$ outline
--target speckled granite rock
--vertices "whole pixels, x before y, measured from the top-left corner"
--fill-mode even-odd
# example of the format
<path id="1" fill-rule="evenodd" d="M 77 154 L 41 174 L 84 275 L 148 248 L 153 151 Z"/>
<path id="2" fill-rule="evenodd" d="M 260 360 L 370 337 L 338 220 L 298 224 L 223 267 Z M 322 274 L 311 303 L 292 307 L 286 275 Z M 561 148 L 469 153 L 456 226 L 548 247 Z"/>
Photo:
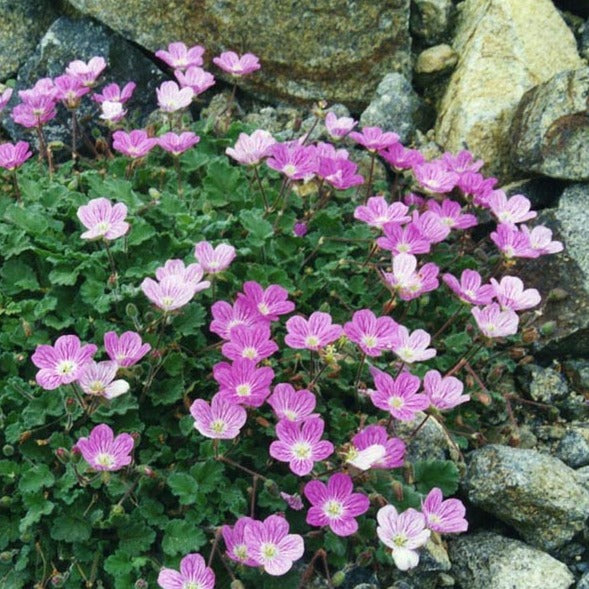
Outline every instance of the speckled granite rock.
<path id="1" fill-rule="evenodd" d="M 556 456 L 572 468 L 577 468 L 589 465 L 589 424 L 585 424 L 571 425 L 561 440 L 556 451 Z"/>
<path id="2" fill-rule="evenodd" d="M 589 179 L 589 119 L 586 114 L 589 94 L 589 67 L 559 73 L 549 81 L 530 90 L 524 95 L 515 113 L 511 129 L 513 139 L 512 150 L 512 158 L 515 166 L 524 171 L 539 173 L 550 177 L 577 181 Z"/>
<path id="3" fill-rule="evenodd" d="M 458 151 L 466 147 L 489 163 L 485 171 L 505 180 L 515 175 L 509 154 L 511 141 L 509 129 L 514 112 L 524 92 L 562 71 L 582 67 L 582 62 L 578 54 L 574 37 L 550 0 L 466 0 L 462 5 L 453 46 L 460 58 L 441 103 L 436 128 L 436 138 L 447 150 Z"/>
<path id="4" fill-rule="evenodd" d="M 304 0 L 285 2 L 266 0 L 177 0 L 170 2 L 150 0 L 69 0 L 71 4 L 84 13 L 100 20 L 126 37 L 153 51 L 177 40 L 189 43 L 202 43 L 207 49 L 207 59 L 223 50 L 251 51 L 260 57 L 263 69 L 239 83 L 263 97 L 296 101 L 313 101 L 321 98 L 354 106 L 366 106 L 381 78 L 391 70 L 410 74 L 409 0 Z M 222 74 L 214 67 L 215 74 Z"/>
<path id="5" fill-rule="evenodd" d="M 0 80 L 6 79 L 17 72 L 19 68 L 30 55 L 41 37 L 50 25 L 58 17 L 57 3 L 50 0 L 0 0 Z"/>
<path id="6" fill-rule="evenodd" d="M 442 40 L 449 31 L 451 24 L 454 7 L 452 0 L 412 0 L 410 24 L 412 34 L 422 39 L 425 44 L 432 45 Z"/>
<path id="7" fill-rule="evenodd" d="M 557 459 L 533 450 L 526 450 L 497 445 L 489 445 L 471 453 L 464 485 L 470 501 L 476 506 L 492 514 L 511 526 L 530 544 L 547 551 L 554 550 L 565 545 L 578 533 L 584 531 L 589 512 L 589 494 L 579 483 L 574 471 Z"/>
<path id="8" fill-rule="evenodd" d="M 452 566 L 451 573 L 462 587 L 470 589 L 567 589 L 573 585 L 574 577 L 565 565 L 551 556 L 520 541 L 503 537 L 490 532 L 484 532 L 471 535 L 464 535 L 450 541 L 449 550 Z"/>

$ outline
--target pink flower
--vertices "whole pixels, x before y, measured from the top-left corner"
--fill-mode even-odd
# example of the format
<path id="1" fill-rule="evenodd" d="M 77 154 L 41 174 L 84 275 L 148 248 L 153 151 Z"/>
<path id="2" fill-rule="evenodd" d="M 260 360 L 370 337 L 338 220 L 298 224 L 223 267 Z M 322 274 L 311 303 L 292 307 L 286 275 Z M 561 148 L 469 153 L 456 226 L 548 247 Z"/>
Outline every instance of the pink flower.
<path id="1" fill-rule="evenodd" d="M 29 104 L 42 97 L 46 98 L 52 101 L 55 101 L 55 90 L 54 83 L 52 78 L 40 78 L 31 89 L 19 90 L 18 94 L 23 102 Z"/>
<path id="2" fill-rule="evenodd" d="M 264 290 L 260 284 L 254 281 L 249 281 L 244 283 L 243 288 L 244 293 L 238 293 L 238 300 L 245 304 L 262 319 L 269 321 L 274 321 L 278 320 L 280 315 L 286 314 L 292 312 L 295 307 L 294 303 L 288 300 L 288 291 L 282 287 L 275 285 L 271 285 Z"/>
<path id="3" fill-rule="evenodd" d="M 299 494 L 290 495 L 284 492 L 280 492 L 280 496 L 287 504 L 290 508 L 296 511 L 300 511 L 304 509 L 304 505 L 301 498 Z"/>
<path id="4" fill-rule="evenodd" d="M 522 232 L 527 236 L 531 254 L 527 257 L 537 257 L 543 255 L 557 253 L 563 251 L 564 247 L 561 241 L 552 240 L 552 231 L 548 228 L 542 225 L 534 227 L 531 231 L 527 226 L 523 225 L 521 227 Z"/>
<path id="5" fill-rule="evenodd" d="M 104 344 L 106 352 L 110 359 L 123 367 L 129 367 L 134 365 L 140 361 L 151 349 L 151 345 L 147 343 L 143 344 L 141 337 L 138 333 L 131 331 L 123 332 L 120 337 L 113 331 L 109 331 L 104 334 Z"/>
<path id="6" fill-rule="evenodd" d="M 358 167 L 355 163 L 347 159 L 340 158 L 320 157 L 317 169 L 317 176 L 324 179 L 327 183 L 339 190 L 345 190 L 351 187 L 360 185 L 364 183 L 364 179 L 361 175 L 356 174 Z"/>
<path id="7" fill-rule="evenodd" d="M 53 119 L 57 114 L 53 97 L 49 97 L 44 95 L 34 95 L 26 101 L 14 107 L 11 113 L 11 116 L 14 122 L 26 128 L 38 127 Z"/>
<path id="8" fill-rule="evenodd" d="M 314 480 L 307 483 L 304 488 L 304 494 L 313 506 L 308 510 L 306 520 L 309 525 L 321 527 L 328 526 L 335 535 L 342 536 L 348 536 L 357 532 L 358 524 L 355 518 L 365 513 L 370 508 L 370 499 L 362 493 L 353 493 L 353 483 L 351 477 L 342 473 L 336 473 L 328 479 L 327 485 L 319 480 Z"/>
<path id="9" fill-rule="evenodd" d="M 423 380 L 424 392 L 433 406 L 440 410 L 448 410 L 457 406 L 470 400 L 470 396 L 462 394 L 464 386 L 460 380 L 452 376 L 442 377 L 440 373 L 436 370 L 430 370 L 425 375 Z"/>
<path id="10" fill-rule="evenodd" d="M 174 42 L 169 44 L 167 50 L 159 50 L 155 52 L 156 56 L 172 68 L 183 70 L 195 66 L 201 66 L 203 63 L 203 55 L 205 50 L 201 45 L 196 45 L 189 48 L 182 42 Z"/>
<path id="11" fill-rule="evenodd" d="M 379 155 L 385 159 L 391 166 L 397 170 L 401 170 L 413 168 L 422 164 L 425 160 L 424 156 L 417 149 L 406 149 L 401 143 L 396 142 L 379 152 Z"/>
<path id="12" fill-rule="evenodd" d="M 317 169 L 317 160 L 315 147 L 311 146 L 304 146 L 296 141 L 286 143 L 276 143 L 271 146 L 268 151 L 270 157 L 265 161 L 269 167 L 282 173 L 291 180 L 298 180 L 305 179 L 313 175 Z"/>
<path id="13" fill-rule="evenodd" d="M 311 314 L 308 320 L 300 316 L 291 317 L 286 323 L 287 334 L 285 337 L 285 342 L 290 348 L 317 350 L 331 343 L 336 340 L 342 335 L 343 331 L 342 326 L 331 323 L 332 319 L 330 314 L 317 311 Z"/>
<path id="14" fill-rule="evenodd" d="M 441 204 L 434 200 L 428 200 L 427 205 L 429 210 L 437 215 L 443 224 L 453 229 L 467 229 L 476 226 L 478 223 L 476 216 L 471 214 L 463 214 L 461 204 L 446 198 Z"/>
<path id="15" fill-rule="evenodd" d="M 68 384 L 77 380 L 81 374 L 85 365 L 90 362 L 97 349 L 93 343 L 82 346 L 78 337 L 74 335 L 65 335 L 59 337 L 53 346 L 44 344 L 37 347 L 31 358 L 33 363 L 40 369 L 36 376 L 37 383 L 46 390 L 52 390 L 63 384 Z"/>
<path id="16" fill-rule="evenodd" d="M 249 517 L 245 516 L 238 519 L 233 527 L 226 525 L 222 526 L 222 533 L 226 548 L 226 553 L 229 558 L 241 564 L 253 567 L 259 566 L 259 563 L 251 557 L 249 548 L 245 540 L 245 528 L 256 520 Z"/>
<path id="17" fill-rule="evenodd" d="M 210 330 L 218 335 L 223 339 L 230 340 L 232 331 L 237 325 L 251 326 L 255 325 L 259 318 L 258 312 L 242 300 L 239 299 L 232 305 L 224 301 L 217 301 L 212 305 L 211 310 L 213 316 L 213 320 L 210 325 Z"/>
<path id="18" fill-rule="evenodd" d="M 410 221 L 410 217 L 407 215 L 408 207 L 402 203 L 398 202 L 388 204 L 384 197 L 380 196 L 375 196 L 368 199 L 366 205 L 357 206 L 354 212 L 354 218 L 364 222 L 371 226 L 381 229 L 388 223 L 402 224 Z"/>
<path id="19" fill-rule="evenodd" d="M 87 205 L 83 205 L 78 208 L 77 215 L 79 219 L 88 230 L 81 234 L 82 239 L 92 240 L 101 238 L 108 241 L 113 240 L 127 233 L 129 225 L 125 220 L 127 213 L 127 207 L 122 203 L 117 203 L 113 206 L 109 200 L 105 198 L 98 198 L 90 201 Z"/>
<path id="20" fill-rule="evenodd" d="M 180 88 L 176 82 L 171 81 L 167 81 L 162 83 L 160 87 L 156 89 L 158 105 L 161 110 L 169 113 L 178 111 L 187 107 L 191 104 L 194 93 L 191 87 Z"/>
<path id="21" fill-rule="evenodd" d="M 457 186 L 463 192 L 466 197 L 471 196 L 473 197 L 473 204 L 486 208 L 488 208 L 488 200 L 493 191 L 493 188 L 497 182 L 496 178 L 486 178 L 480 174 L 475 172 L 463 172 L 459 178 Z"/>
<path id="22" fill-rule="evenodd" d="M 417 394 L 420 384 L 420 378 L 407 372 L 403 372 L 395 379 L 386 373 L 371 366 L 370 371 L 374 380 L 376 391 L 370 396 L 371 400 L 376 407 L 385 411 L 389 411 L 394 418 L 404 421 L 412 421 L 415 417 L 415 413 L 429 407 L 430 403 L 428 398 L 422 394 Z"/>
<path id="23" fill-rule="evenodd" d="M 180 69 L 175 70 L 174 74 L 179 83 L 182 88 L 191 88 L 195 96 L 197 96 L 204 92 L 215 84 L 215 79 L 213 75 L 199 67 L 191 66 L 184 72 Z"/>
<path id="24" fill-rule="evenodd" d="M 66 74 L 76 77 L 84 86 L 90 87 L 94 85 L 97 79 L 106 67 L 106 62 L 103 57 L 97 56 L 93 57 L 86 63 L 80 60 L 75 60 L 69 63 L 68 67 L 66 69 Z"/>
<path id="25" fill-rule="evenodd" d="M 121 89 L 117 83 L 108 84 L 102 89 L 101 93 L 94 93 L 92 97 L 93 100 L 99 103 L 110 102 L 115 102 L 123 104 L 127 102 L 131 97 L 137 85 L 133 82 L 129 82 Z"/>
<path id="26" fill-rule="evenodd" d="M 195 421 L 194 426 L 203 436 L 214 439 L 234 439 L 239 435 L 240 431 L 247 419 L 247 411 L 241 406 L 223 399 L 220 394 L 215 394 L 212 399 L 210 405 L 205 401 L 199 398 L 193 402 L 190 408 L 190 412 Z"/>
<path id="27" fill-rule="evenodd" d="M 236 253 L 234 246 L 226 244 L 219 244 L 214 248 L 208 241 L 201 241 L 195 245 L 195 257 L 203 269 L 205 273 L 212 274 L 217 274 L 227 269 L 235 257 Z"/>
<path id="28" fill-rule="evenodd" d="M 10 100 L 12 96 L 13 92 L 13 88 L 5 88 L 4 90 L 0 92 L 0 112 L 4 109 Z"/>
<path id="29" fill-rule="evenodd" d="M 326 130 L 332 139 L 336 140 L 340 139 L 346 135 L 357 125 L 357 121 L 349 117 L 342 117 L 338 118 L 333 112 L 328 112 L 325 119 Z"/>
<path id="30" fill-rule="evenodd" d="M 349 160 L 349 152 L 344 148 L 340 148 L 336 149 L 335 146 L 330 143 L 324 142 L 318 142 L 315 146 L 316 150 L 316 154 L 318 158 L 324 157 L 322 158 L 345 160 Z M 299 143 L 304 144 L 305 136 L 298 139 Z"/>
<path id="31" fill-rule="evenodd" d="M 420 229 L 413 223 L 403 226 L 395 222 L 392 223 L 386 223 L 383 227 L 384 236 L 377 238 L 377 245 L 381 248 L 390 251 L 395 255 L 402 254 L 410 254 L 415 255 L 429 252 L 431 248 L 431 241 L 425 237 Z"/>
<path id="32" fill-rule="evenodd" d="M 225 151 L 226 154 L 238 162 L 245 165 L 258 165 L 262 159 L 269 155 L 270 149 L 277 142 L 268 131 L 262 130 L 256 130 L 250 135 L 243 133 L 240 134 L 233 148 L 229 147 Z"/>
<path id="33" fill-rule="evenodd" d="M 426 239 L 431 243 L 438 243 L 444 240 L 451 232 L 451 227 L 446 223 L 434 212 L 429 210 L 420 214 L 418 211 L 414 211 L 412 217 L 412 222 Z"/>
<path id="34" fill-rule="evenodd" d="M 162 568 L 159 573 L 157 581 L 158 585 L 163 589 L 213 589 L 215 582 L 215 575 L 212 569 L 206 566 L 204 558 L 199 553 L 192 553 L 183 557 L 180 563 L 180 571 L 168 568 Z"/>
<path id="35" fill-rule="evenodd" d="M 439 488 L 434 487 L 428 494 L 422 503 L 422 511 L 426 521 L 426 527 L 430 530 L 439 533 L 459 533 L 468 530 L 468 523 L 464 516 L 466 512 L 465 508 L 461 501 L 456 499 L 450 499 L 442 501 L 443 497 L 442 492 Z"/>
<path id="36" fill-rule="evenodd" d="M 385 149 L 398 142 L 399 137 L 396 133 L 390 132 L 383 132 L 381 128 L 377 127 L 364 127 L 361 132 L 353 132 L 349 133 L 349 137 L 357 143 L 365 147 L 369 151 L 374 152 Z"/>
<path id="37" fill-rule="evenodd" d="M 403 441 L 398 438 L 389 438 L 385 427 L 374 425 L 369 425 L 352 437 L 352 446 L 346 458 L 346 462 L 362 470 L 367 470 L 371 468 L 380 469 L 389 469 L 401 467 L 404 463 L 405 445 Z"/>
<path id="38" fill-rule="evenodd" d="M 241 56 L 232 51 L 222 52 L 220 56 L 213 58 L 213 62 L 221 69 L 235 77 L 239 77 L 247 75 L 259 69 L 260 69 L 259 58 L 251 53 L 246 53 Z"/>
<path id="39" fill-rule="evenodd" d="M 259 323 L 252 326 L 246 326 L 240 325 L 233 328 L 230 335 L 230 341 L 222 345 L 222 354 L 226 357 L 232 360 L 236 360 L 240 358 L 246 358 L 258 363 L 274 354 L 278 349 L 278 345 L 270 339 L 270 329 L 267 323 Z"/>
<path id="40" fill-rule="evenodd" d="M 308 226 L 306 222 L 302 221 L 298 222 L 296 222 L 293 227 L 293 232 L 294 236 L 299 237 L 303 237 L 307 234 L 308 230 Z"/>
<path id="41" fill-rule="evenodd" d="M 181 260 L 168 260 L 163 267 L 157 268 L 156 273 L 157 282 L 150 278 L 146 278 L 141 284 L 141 289 L 151 302 L 163 311 L 168 312 L 180 308 L 188 303 L 196 293 L 210 287 L 210 281 L 202 281 L 203 271 L 199 264 L 192 264 L 186 267 Z"/>
<path id="42" fill-rule="evenodd" d="M 436 350 L 428 347 L 431 341 L 431 336 L 424 330 L 418 329 L 410 333 L 406 327 L 400 325 L 398 328 L 398 337 L 392 349 L 397 356 L 404 362 L 410 364 L 414 362 L 418 362 L 428 360 L 436 356 Z"/>
<path id="43" fill-rule="evenodd" d="M 231 364 L 224 362 L 217 363 L 213 368 L 213 376 L 220 386 L 219 394 L 222 399 L 235 404 L 245 405 L 249 407 L 260 407 L 270 394 L 270 386 L 275 373 L 270 367 L 257 367 L 255 362 L 246 358 L 238 358 Z"/>
<path id="44" fill-rule="evenodd" d="M 475 305 L 484 305 L 488 304 L 493 300 L 494 292 L 492 285 L 485 285 L 481 286 L 482 279 L 480 274 L 476 271 L 467 269 L 462 272 L 460 282 L 451 274 L 447 273 L 443 275 L 442 279 L 448 286 L 462 301 Z"/>
<path id="45" fill-rule="evenodd" d="M 90 361 L 84 367 L 78 380 L 78 383 L 83 392 L 89 395 L 102 396 L 109 400 L 126 393 L 129 389 L 129 385 L 127 381 L 121 379 L 115 380 L 119 365 L 117 362 L 108 361 L 98 362 Z"/>
<path id="46" fill-rule="evenodd" d="M 513 335 L 517 332 L 519 321 L 517 314 L 512 309 L 501 310 L 500 304 L 493 303 L 482 308 L 477 307 L 473 307 L 471 311 L 481 332 L 487 337 L 492 338 Z"/>
<path id="47" fill-rule="evenodd" d="M 499 303 L 503 309 L 511 309 L 515 311 L 519 311 L 529 309 L 538 305 L 541 301 L 541 297 L 539 293 L 536 289 L 528 289 L 524 290 L 523 282 L 518 277 L 504 276 L 499 283 L 496 279 L 491 278 L 492 287 Z"/>
<path id="48" fill-rule="evenodd" d="M 124 108 L 122 102 L 115 102 L 105 101 L 101 103 L 101 113 L 98 117 L 110 123 L 115 123 L 123 119 L 127 112 Z"/>
<path id="49" fill-rule="evenodd" d="M 392 550 L 392 557 L 398 569 L 405 571 L 416 567 L 419 561 L 419 556 L 416 549 L 424 545 L 430 537 L 430 532 L 426 527 L 425 516 L 411 507 L 401 514 L 391 505 L 386 505 L 377 511 L 377 519 L 378 523 L 377 534 L 381 541 Z"/>
<path id="50" fill-rule="evenodd" d="M 20 141 L 15 144 L 7 143 L 0 144 L 0 167 L 11 171 L 23 165 L 32 155 L 29 143 L 22 141 Z"/>
<path id="51" fill-rule="evenodd" d="M 266 573 L 275 576 L 283 575 L 291 569 L 293 562 L 301 558 L 304 552 L 304 542 L 302 536 L 295 534 L 289 534 L 289 525 L 284 517 L 277 515 L 271 515 L 262 522 L 258 521 L 249 522 L 244 528 L 244 536 L 248 552 L 253 560 L 263 567 Z"/>
<path id="52" fill-rule="evenodd" d="M 132 436 L 126 433 L 121 433 L 115 437 L 112 429 L 107 424 L 100 424 L 92 429 L 88 438 L 83 437 L 78 440 L 75 446 L 81 453 L 84 459 L 94 470 L 101 471 L 117 471 L 130 464 L 132 459 L 131 453 L 133 449 L 134 443 Z"/>
<path id="53" fill-rule="evenodd" d="M 473 173 L 478 172 L 484 164 L 483 160 L 474 161 L 472 152 L 464 150 L 455 155 L 449 152 L 446 152 L 441 156 L 440 161 L 444 163 L 447 169 L 458 174 L 463 174 L 468 172 Z"/>
<path id="54" fill-rule="evenodd" d="M 150 138 L 145 130 L 132 130 L 130 133 L 120 130 L 113 133 L 113 148 L 118 151 L 130 157 L 137 158 L 146 156 L 152 148 L 156 146 L 159 141 L 155 138 Z"/>
<path id="55" fill-rule="evenodd" d="M 497 247 L 507 259 L 511 259 L 515 257 L 533 258 L 537 257 L 541 254 L 531 246 L 530 239 L 530 233 L 523 230 L 519 230 L 517 226 L 509 225 L 501 222 L 497 227 L 496 231 L 491 233 L 490 237 Z"/>
<path id="56" fill-rule="evenodd" d="M 537 212 L 530 211 L 531 203 L 528 198 L 522 195 L 515 195 L 508 199 L 503 190 L 494 190 L 487 201 L 489 207 L 500 223 L 514 225 L 531 219 L 537 216 Z"/>
<path id="57" fill-rule="evenodd" d="M 289 384 L 282 383 L 275 386 L 272 394 L 268 399 L 268 404 L 271 406 L 279 420 L 303 421 L 309 417 L 317 417 L 312 413 L 316 405 L 316 398 L 314 394 L 305 389 L 297 391 Z"/>
<path id="58" fill-rule="evenodd" d="M 189 131 L 178 134 L 172 132 L 168 132 L 158 138 L 158 145 L 167 152 L 177 156 L 181 154 L 198 143 L 200 141 L 200 137 Z"/>
<path id="59" fill-rule="evenodd" d="M 371 310 L 361 310 L 354 313 L 352 321 L 345 324 L 344 329 L 345 334 L 352 342 L 356 343 L 365 354 L 373 357 L 380 356 L 384 350 L 390 349 L 396 338 L 398 325 L 392 318 L 386 316 L 377 318 Z"/>
<path id="60" fill-rule="evenodd" d="M 278 440 L 271 443 L 269 451 L 272 457 L 282 462 L 288 462 L 290 470 L 298 476 L 308 475 L 314 467 L 314 463 L 325 459 L 333 453 L 334 449 L 332 442 L 321 440 L 324 429 L 324 421 L 318 417 L 311 417 L 303 422 L 295 422 L 288 420 L 280 420 L 275 428 Z"/>
<path id="61" fill-rule="evenodd" d="M 416 179 L 422 188 L 428 192 L 438 194 L 451 192 L 456 185 L 459 179 L 458 174 L 447 170 L 440 162 L 427 162 L 413 168 Z"/>
<path id="62" fill-rule="evenodd" d="M 79 105 L 82 97 L 90 92 L 90 88 L 84 85 L 79 78 L 74 76 L 65 74 L 54 79 L 55 91 L 55 98 L 62 101 L 65 106 L 69 109 L 76 109 Z"/>
<path id="63" fill-rule="evenodd" d="M 412 254 L 401 253 L 397 255 L 393 256 L 393 273 L 383 273 L 384 280 L 399 293 L 399 297 L 403 300 L 408 301 L 418 297 L 422 294 L 436 289 L 440 285 L 437 277 L 439 273 L 439 268 L 433 263 L 425 264 L 416 272 L 417 260 Z"/>

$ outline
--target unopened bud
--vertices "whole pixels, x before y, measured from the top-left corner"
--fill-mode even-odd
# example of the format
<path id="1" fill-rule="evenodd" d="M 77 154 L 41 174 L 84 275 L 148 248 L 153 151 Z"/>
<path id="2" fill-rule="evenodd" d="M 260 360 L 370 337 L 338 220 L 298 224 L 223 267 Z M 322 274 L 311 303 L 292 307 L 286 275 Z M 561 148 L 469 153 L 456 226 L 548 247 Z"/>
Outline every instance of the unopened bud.
<path id="1" fill-rule="evenodd" d="M 7 508 L 5 507 L 9 507 L 12 505 L 13 499 L 9 496 L 5 495 L 0 498 L 0 507 Z"/>
<path id="2" fill-rule="evenodd" d="M 152 200 L 159 200 L 161 197 L 161 192 L 155 188 L 153 187 L 152 187 L 148 189 L 148 194 Z"/>
<path id="3" fill-rule="evenodd" d="M 51 577 L 50 581 L 52 586 L 57 587 L 63 587 L 68 578 L 69 575 L 66 574 L 56 573 Z"/>
<path id="4" fill-rule="evenodd" d="M 132 303 L 128 303 L 130 304 L 127 304 L 125 309 L 128 317 L 133 318 L 137 317 L 139 313 L 137 306 Z"/>
<path id="5" fill-rule="evenodd" d="M 5 563 L 10 563 L 13 557 L 13 551 L 2 551 L 4 552 L 0 552 L 0 562 Z"/>
<path id="6" fill-rule="evenodd" d="M 346 576 L 345 572 L 340 570 L 340 571 L 335 572 L 332 577 L 332 583 L 333 587 L 338 587 L 342 585 L 345 582 Z"/>
<path id="7" fill-rule="evenodd" d="M 5 444 L 2 449 L 4 456 L 9 457 L 14 455 L 14 448 L 13 446 L 9 444 Z"/>
<path id="8" fill-rule="evenodd" d="M 523 330 L 522 335 L 522 341 L 527 344 L 537 341 L 539 338 L 538 330 L 534 327 L 528 327 Z"/>
<path id="9" fill-rule="evenodd" d="M 69 462 L 69 453 L 65 448 L 61 447 L 60 447 L 55 450 L 55 454 L 58 459 L 61 463 L 66 464 Z"/>
<path id="10" fill-rule="evenodd" d="M 546 337 L 549 336 L 553 335 L 556 330 L 556 322 L 553 321 L 549 321 L 545 323 L 540 327 L 540 331 L 541 335 Z"/>
<path id="11" fill-rule="evenodd" d="M 148 589 L 148 583 L 145 579 L 139 578 L 141 579 L 137 579 L 134 585 L 134 589 Z"/>
<path id="12" fill-rule="evenodd" d="M 119 504 L 116 504 L 111 507 L 110 513 L 111 517 L 116 518 L 123 516 L 125 514 L 125 510 L 123 506 Z"/>
<path id="13" fill-rule="evenodd" d="M 245 589 L 245 587 L 241 581 L 237 579 L 236 579 L 232 581 L 230 585 L 230 589 Z"/>

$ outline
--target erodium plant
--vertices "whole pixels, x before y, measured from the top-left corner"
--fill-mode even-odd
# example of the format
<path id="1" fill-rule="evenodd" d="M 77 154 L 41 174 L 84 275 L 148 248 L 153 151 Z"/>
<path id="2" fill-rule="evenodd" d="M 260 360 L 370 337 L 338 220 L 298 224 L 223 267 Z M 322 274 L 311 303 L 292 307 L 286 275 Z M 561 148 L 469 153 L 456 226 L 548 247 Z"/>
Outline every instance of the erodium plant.
<path id="1" fill-rule="evenodd" d="M 315 111 L 315 129 L 338 145 L 301 136 L 286 142 L 234 120 L 223 137 L 211 134 L 215 121 L 197 118 L 204 91 L 216 82 L 203 68 L 203 47 L 173 43 L 156 54 L 176 79 L 158 87 L 159 122 L 145 129 L 130 126 L 135 83 L 99 85 L 106 62 L 100 56 L 66 65 L 65 74 L 19 91 L 12 119 L 30 132 L 40 157 L 32 159 L 29 142 L 0 145 L 0 163 L 9 179 L 0 196 L 0 241 L 4 258 L 0 272 L 1 420 L 4 459 L 0 461 L 0 584 L 4 587 L 161 587 L 165 589 L 227 587 L 305 587 L 316 574 L 328 579 L 349 562 L 373 569 L 385 580 L 393 565 L 404 571 L 417 566 L 421 551 L 468 526 L 461 500 L 444 498 L 457 491 L 459 470 L 452 460 L 409 460 L 410 450 L 429 426 L 443 433 L 455 456 L 477 440 L 478 414 L 503 399 L 485 383 L 491 370 L 514 365 L 507 352 L 529 334 L 541 298 L 518 277 L 518 261 L 562 250 L 547 227 L 526 225 L 536 215 L 525 196 L 506 197 L 468 151 L 431 160 L 401 144 L 396 134 L 338 117 L 321 105 Z M 71 159 L 57 165 L 43 128 L 64 107 L 73 115 Z M 234 79 L 255 74 L 260 65 L 255 55 L 227 52 L 212 61 Z M 82 151 L 92 137 L 74 118 L 81 101 L 97 102 L 95 126 L 103 131 L 94 157 Z M 375 172 L 386 165 L 391 183 Z M 233 116 L 234 89 L 225 115 Z M 3 92 L 1 108 L 12 93 Z"/>

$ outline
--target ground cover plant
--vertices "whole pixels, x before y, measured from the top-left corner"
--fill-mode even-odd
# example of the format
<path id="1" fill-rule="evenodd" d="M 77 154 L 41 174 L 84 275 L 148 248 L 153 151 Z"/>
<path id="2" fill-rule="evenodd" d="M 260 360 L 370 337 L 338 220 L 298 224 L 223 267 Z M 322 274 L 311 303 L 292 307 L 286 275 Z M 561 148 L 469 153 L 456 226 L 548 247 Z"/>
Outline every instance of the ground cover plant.
<path id="1" fill-rule="evenodd" d="M 1 425 L 0 582 L 5 587 L 161 587 L 165 589 L 227 587 L 305 587 L 318 575 L 331 587 L 341 582 L 341 568 L 354 561 L 386 578 L 388 569 L 413 570 L 426 543 L 468 529 L 464 505 L 455 498 L 460 472 L 452 460 L 406 460 L 406 447 L 430 419 L 446 431 L 458 452 L 476 440 L 479 413 L 498 396 L 489 379 L 497 360 L 527 339 L 540 295 L 517 278 L 517 260 L 560 251 L 547 228 L 525 224 L 536 216 L 525 196 L 506 197 L 468 151 L 427 162 L 421 152 L 404 147 L 395 133 L 365 127 L 318 104 L 315 125 L 332 139 L 322 143 L 305 134 L 293 142 L 279 143 L 266 130 L 248 128 L 233 116 L 235 89 L 220 115 L 192 120 L 188 112 L 215 80 L 203 67 L 203 48 L 174 43 L 157 54 L 176 76 L 158 89 L 159 112 L 146 129 L 133 126 L 132 80 L 100 87 L 104 59 L 67 63 L 64 75 L 21 91 L 11 116 L 37 141 L 0 144 L 0 165 L 5 171 L 0 202 Z M 233 76 L 254 75 L 260 65 L 254 55 L 227 52 L 212 61 Z M 42 127 L 64 107 L 71 117 L 71 146 L 48 143 Z M 80 102 L 93 100 L 103 133 L 88 134 L 76 118 Z M 223 134 L 215 132 L 219 116 L 231 121 Z M 390 178 L 376 175 L 377 162 L 385 162 Z M 356 161 L 366 152 L 369 161 L 360 169 Z M 12 96 L 10 88 L 2 94 L 2 108 Z"/>

